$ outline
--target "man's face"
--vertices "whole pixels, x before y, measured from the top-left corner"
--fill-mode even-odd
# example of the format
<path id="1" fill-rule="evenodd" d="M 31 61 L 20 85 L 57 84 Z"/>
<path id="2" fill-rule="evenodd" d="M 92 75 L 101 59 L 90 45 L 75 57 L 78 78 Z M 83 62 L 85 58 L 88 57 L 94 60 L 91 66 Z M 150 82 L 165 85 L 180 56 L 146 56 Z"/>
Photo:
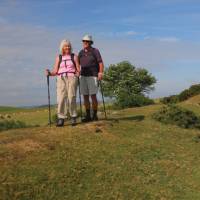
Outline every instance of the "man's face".
<path id="1" fill-rule="evenodd" d="M 86 41 L 84 40 L 82 41 L 83 43 L 83 48 L 85 49 L 90 47 L 90 41 Z"/>

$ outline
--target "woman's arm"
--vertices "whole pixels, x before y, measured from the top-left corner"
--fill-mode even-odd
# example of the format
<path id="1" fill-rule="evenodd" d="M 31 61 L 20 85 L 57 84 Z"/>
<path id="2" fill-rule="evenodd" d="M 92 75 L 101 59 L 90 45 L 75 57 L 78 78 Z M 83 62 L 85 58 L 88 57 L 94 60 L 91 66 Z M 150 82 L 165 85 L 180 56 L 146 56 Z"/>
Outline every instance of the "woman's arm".
<path id="1" fill-rule="evenodd" d="M 79 77 L 80 73 L 80 66 L 78 58 L 77 54 L 76 56 L 75 54 L 74 59 L 76 66 L 76 71 L 77 71 L 76 73 Z"/>
<path id="2" fill-rule="evenodd" d="M 59 62 L 59 56 L 57 56 L 55 62 L 53 70 L 51 71 L 48 69 L 46 69 L 46 75 L 52 76 L 56 76 L 59 68 L 58 66 Z"/>

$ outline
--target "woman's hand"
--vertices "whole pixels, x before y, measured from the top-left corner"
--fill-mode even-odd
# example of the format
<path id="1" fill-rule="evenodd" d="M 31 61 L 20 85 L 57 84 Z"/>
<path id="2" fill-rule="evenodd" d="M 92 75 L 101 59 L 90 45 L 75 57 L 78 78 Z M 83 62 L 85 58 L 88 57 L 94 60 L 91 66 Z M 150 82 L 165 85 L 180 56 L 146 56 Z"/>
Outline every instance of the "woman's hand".
<path id="1" fill-rule="evenodd" d="M 45 72 L 46 76 L 50 76 L 50 74 L 51 74 L 49 69 L 46 69 Z"/>
<path id="2" fill-rule="evenodd" d="M 78 78 L 80 75 L 80 71 L 76 71 L 76 74 L 75 74 Z"/>

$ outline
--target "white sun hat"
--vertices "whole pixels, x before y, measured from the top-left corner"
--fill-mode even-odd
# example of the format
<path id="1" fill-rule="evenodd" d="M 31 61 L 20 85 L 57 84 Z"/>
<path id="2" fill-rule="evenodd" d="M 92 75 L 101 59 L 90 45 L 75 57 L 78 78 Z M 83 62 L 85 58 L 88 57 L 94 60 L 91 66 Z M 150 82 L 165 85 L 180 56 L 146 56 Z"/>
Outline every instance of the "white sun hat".
<path id="1" fill-rule="evenodd" d="M 85 35 L 82 39 L 82 41 L 90 41 L 93 45 L 93 40 L 91 35 Z"/>

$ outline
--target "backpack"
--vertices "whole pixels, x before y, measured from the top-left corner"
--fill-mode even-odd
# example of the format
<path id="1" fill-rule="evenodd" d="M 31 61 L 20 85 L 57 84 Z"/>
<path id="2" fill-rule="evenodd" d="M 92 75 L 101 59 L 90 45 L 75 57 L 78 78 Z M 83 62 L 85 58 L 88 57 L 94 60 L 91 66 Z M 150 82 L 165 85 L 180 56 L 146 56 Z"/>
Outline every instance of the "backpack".
<path id="1" fill-rule="evenodd" d="M 71 60 L 75 68 L 75 73 L 77 71 L 76 64 L 74 58 L 74 53 L 71 53 Z M 59 70 L 61 62 L 62 62 L 62 56 L 63 55 L 59 54 L 59 58 L 58 69 Z"/>

